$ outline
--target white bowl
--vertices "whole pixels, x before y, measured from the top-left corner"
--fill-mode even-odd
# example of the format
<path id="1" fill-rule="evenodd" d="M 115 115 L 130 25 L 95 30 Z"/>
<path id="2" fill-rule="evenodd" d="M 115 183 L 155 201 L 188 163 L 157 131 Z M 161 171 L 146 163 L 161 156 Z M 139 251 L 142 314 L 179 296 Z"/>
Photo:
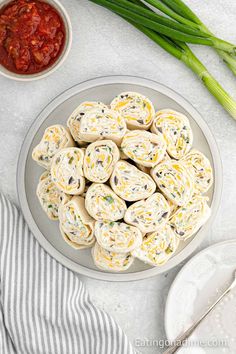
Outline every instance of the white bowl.
<path id="1" fill-rule="evenodd" d="M 104 280 L 117 281 L 128 281 L 141 279 L 165 272 L 178 264 L 188 257 L 198 246 L 203 238 L 207 236 L 207 232 L 216 214 L 220 200 L 222 185 L 222 168 L 217 145 L 206 123 L 197 111 L 181 96 L 172 90 L 154 81 L 132 76 L 111 76 L 90 80 L 77 85 L 66 91 L 49 103 L 33 123 L 27 134 L 20 153 L 17 174 L 17 185 L 19 201 L 26 220 L 32 232 L 39 242 L 53 257 L 72 270 L 85 275 Z M 207 194 L 211 205 L 212 213 L 206 224 L 191 238 L 181 243 L 175 255 L 162 267 L 151 267 L 136 259 L 133 264 L 127 271 L 117 274 L 111 273 L 97 269 L 93 262 L 90 249 L 80 250 L 74 250 L 64 241 L 59 232 L 58 222 L 53 222 L 49 220 L 44 212 L 40 207 L 36 194 L 36 190 L 39 178 L 43 171 L 31 158 L 33 148 L 39 143 L 45 129 L 49 126 L 55 124 L 61 124 L 66 125 L 66 120 L 72 112 L 81 102 L 89 100 L 97 100 L 109 104 L 114 97 L 124 91 L 134 91 L 139 92 L 149 97 L 154 104 L 156 109 L 171 108 L 180 111 L 188 116 L 194 135 L 194 147 L 199 149 L 210 159 L 214 172 L 214 184 Z"/>
<path id="2" fill-rule="evenodd" d="M 67 12 L 61 3 L 57 0 L 42 0 L 47 3 L 48 3 L 54 7 L 58 11 L 61 16 L 65 26 L 65 31 L 66 35 L 64 47 L 62 52 L 54 64 L 43 71 L 38 73 L 26 75 L 22 74 L 18 74 L 10 71 L 0 64 L 0 74 L 10 79 L 21 81 L 32 81 L 44 78 L 56 71 L 63 63 L 67 57 L 71 48 L 72 40 L 72 27 L 71 22 L 69 16 Z M 7 0 L 0 3 L 0 8 L 1 8 L 11 2 L 11 0 Z"/>

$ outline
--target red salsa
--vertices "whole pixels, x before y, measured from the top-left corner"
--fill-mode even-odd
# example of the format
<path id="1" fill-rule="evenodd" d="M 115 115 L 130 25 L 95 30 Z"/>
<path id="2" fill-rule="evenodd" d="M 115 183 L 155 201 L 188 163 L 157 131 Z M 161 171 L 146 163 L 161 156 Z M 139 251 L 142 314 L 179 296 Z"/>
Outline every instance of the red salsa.
<path id="1" fill-rule="evenodd" d="M 53 65 L 60 55 L 63 49 L 65 42 L 65 28 L 64 23 L 60 15 L 56 9 L 47 3 L 36 0 L 15 0 L 4 6 L 0 11 L 0 64 L 10 71 L 20 74 L 34 74 L 42 71 Z"/>

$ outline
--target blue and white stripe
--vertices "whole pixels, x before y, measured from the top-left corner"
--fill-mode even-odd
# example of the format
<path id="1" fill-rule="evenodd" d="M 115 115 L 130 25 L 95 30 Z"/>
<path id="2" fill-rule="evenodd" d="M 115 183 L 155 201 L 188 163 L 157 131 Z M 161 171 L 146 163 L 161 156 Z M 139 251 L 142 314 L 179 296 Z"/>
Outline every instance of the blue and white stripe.
<path id="1" fill-rule="evenodd" d="M 135 352 L 128 340 L 120 328 L 109 315 L 95 307 L 91 301 L 87 292 L 76 274 L 61 265 L 44 251 L 30 232 L 22 216 L 14 205 L 10 202 L 0 193 L 0 354 L 16 354 L 131 354 Z"/>

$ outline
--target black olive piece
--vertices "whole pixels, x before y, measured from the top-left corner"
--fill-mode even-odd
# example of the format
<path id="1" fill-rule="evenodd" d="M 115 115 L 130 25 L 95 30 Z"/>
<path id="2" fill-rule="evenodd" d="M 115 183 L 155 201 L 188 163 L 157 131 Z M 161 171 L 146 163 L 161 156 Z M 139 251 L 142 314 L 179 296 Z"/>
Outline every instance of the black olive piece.
<path id="1" fill-rule="evenodd" d="M 75 179 L 71 176 L 68 181 L 68 184 L 71 184 L 74 180 Z"/>

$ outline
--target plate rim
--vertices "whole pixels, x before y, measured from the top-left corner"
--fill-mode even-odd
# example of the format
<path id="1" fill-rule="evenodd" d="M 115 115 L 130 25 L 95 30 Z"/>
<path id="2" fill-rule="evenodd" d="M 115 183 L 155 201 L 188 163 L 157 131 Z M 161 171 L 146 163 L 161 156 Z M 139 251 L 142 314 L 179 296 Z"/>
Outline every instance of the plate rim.
<path id="1" fill-rule="evenodd" d="M 208 125 L 197 110 L 187 100 L 174 90 L 164 85 L 153 80 L 137 76 L 123 75 L 113 75 L 93 78 L 77 84 L 65 90 L 49 102 L 39 113 L 30 126 L 23 141 L 20 151 L 18 159 L 16 176 L 17 194 L 19 203 L 25 219 L 32 234 L 43 248 L 55 259 L 62 264 L 76 273 L 100 280 L 121 282 L 122 281 L 134 281 L 148 278 L 166 272 L 177 265 L 191 255 L 200 244 L 204 236 L 209 229 L 216 215 L 221 199 L 223 170 L 222 172 L 222 164 L 217 143 Z M 147 87 L 166 95 L 174 100 L 186 110 L 190 114 L 204 134 L 210 149 L 214 165 L 214 172 L 215 176 L 213 197 L 212 202 L 212 212 L 208 221 L 198 232 L 191 242 L 173 258 L 174 262 L 169 261 L 163 268 L 155 267 L 145 270 L 132 273 L 115 273 L 103 272 L 99 270 L 94 270 L 78 264 L 64 255 L 51 244 L 43 235 L 35 222 L 30 210 L 27 200 L 25 186 L 25 168 L 29 149 L 36 129 L 39 129 L 41 125 L 49 114 L 60 104 L 72 96 L 87 89 L 110 84 L 131 84 Z M 183 257 L 183 251 L 186 253 Z"/>
<path id="2" fill-rule="evenodd" d="M 167 307 L 169 306 L 170 302 L 170 297 L 172 292 L 175 285 L 179 280 L 183 273 L 192 262 L 196 261 L 196 259 L 201 257 L 204 253 L 206 253 L 210 250 L 214 249 L 214 248 L 232 244 L 232 243 L 236 244 L 236 239 L 231 239 L 223 241 L 217 242 L 216 242 L 205 248 L 200 251 L 196 254 L 190 259 L 185 264 L 177 274 L 170 286 L 166 300 L 164 314 L 164 327 L 166 336 L 168 340 L 171 340 L 169 329 L 167 329 Z"/>

